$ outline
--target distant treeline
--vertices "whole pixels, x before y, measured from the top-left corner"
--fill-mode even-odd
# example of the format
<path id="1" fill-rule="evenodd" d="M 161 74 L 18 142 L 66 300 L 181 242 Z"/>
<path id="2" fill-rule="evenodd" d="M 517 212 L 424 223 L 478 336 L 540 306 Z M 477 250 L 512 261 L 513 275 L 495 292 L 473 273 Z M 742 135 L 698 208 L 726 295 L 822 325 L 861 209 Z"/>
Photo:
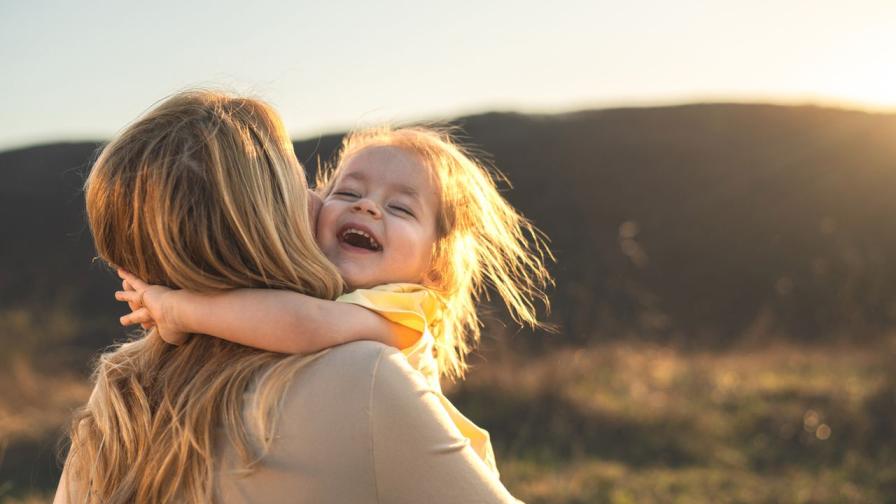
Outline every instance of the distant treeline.
<path id="1" fill-rule="evenodd" d="M 465 134 L 464 139 L 512 181 L 505 195 L 548 235 L 557 258 L 551 320 L 562 327 L 559 335 L 548 337 L 551 344 L 626 337 L 720 345 L 741 341 L 782 337 L 805 340 L 874 338 L 896 323 L 896 239 L 891 218 L 896 212 L 896 116 L 825 108 L 758 105 L 708 104 L 672 107 L 616 109 L 545 116 L 492 113 L 455 120 Z M 117 281 L 96 262 L 84 216 L 81 186 L 100 143 L 46 145 L 0 153 L 0 317 L 17 321 L 0 331 L 3 343 L 30 353 L 46 346 L 47 341 L 24 342 L 16 330 L 45 331 L 67 325 L 61 336 L 46 335 L 68 348 L 94 350 L 122 336 L 115 319 L 121 310 L 111 298 Z M 296 142 L 296 153 L 312 178 L 318 161 L 328 161 L 339 144 L 340 134 Z M 55 313 L 56 323 L 45 317 L 25 314 Z M 518 337 L 529 343 L 543 337 Z"/>

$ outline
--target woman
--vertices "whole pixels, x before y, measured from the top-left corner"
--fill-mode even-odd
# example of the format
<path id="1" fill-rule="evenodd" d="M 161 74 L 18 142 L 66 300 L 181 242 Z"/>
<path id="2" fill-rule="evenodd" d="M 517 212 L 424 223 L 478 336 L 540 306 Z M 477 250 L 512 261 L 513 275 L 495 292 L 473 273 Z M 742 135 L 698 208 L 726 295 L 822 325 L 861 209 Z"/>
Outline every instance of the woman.
<path id="1" fill-rule="evenodd" d="M 95 388 L 87 405 L 75 415 L 71 430 L 72 444 L 55 502 L 514 502 L 513 498 L 490 473 L 457 431 L 421 376 L 413 371 L 398 351 L 375 342 L 357 342 L 305 357 L 267 353 L 208 337 L 196 337 L 180 347 L 169 346 L 153 333 L 101 356 L 94 374 Z M 330 299 L 340 294 L 343 282 L 315 245 L 309 224 L 305 180 L 278 116 L 262 102 L 210 92 L 188 92 L 171 97 L 121 133 L 100 155 L 85 185 L 87 212 L 99 256 L 111 265 L 121 267 L 154 284 L 204 291 L 249 287 L 288 289 Z"/>

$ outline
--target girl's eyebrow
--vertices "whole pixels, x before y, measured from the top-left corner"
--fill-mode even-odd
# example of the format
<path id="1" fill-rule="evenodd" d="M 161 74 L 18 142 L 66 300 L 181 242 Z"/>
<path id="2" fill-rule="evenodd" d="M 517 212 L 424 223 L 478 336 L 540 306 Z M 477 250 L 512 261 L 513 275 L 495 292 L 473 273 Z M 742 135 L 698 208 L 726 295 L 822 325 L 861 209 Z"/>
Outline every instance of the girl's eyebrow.
<path id="1" fill-rule="evenodd" d="M 398 192 L 409 196 L 415 199 L 419 199 L 419 191 L 415 187 L 404 184 L 393 184 L 393 188 Z"/>
<path id="2" fill-rule="evenodd" d="M 396 192 L 411 197 L 416 203 L 422 203 L 420 192 L 416 187 L 407 184 L 399 183 L 393 183 L 388 186 Z M 344 179 L 350 179 L 365 183 L 368 179 L 362 172 L 353 172 L 344 175 Z"/>
<path id="3" fill-rule="evenodd" d="M 391 186 L 394 191 L 399 194 L 409 198 L 414 206 L 422 208 L 426 208 L 426 206 L 419 190 L 412 186 L 400 183 L 396 183 Z"/>
<path id="4" fill-rule="evenodd" d="M 344 175 L 343 178 L 348 179 L 354 179 L 362 182 L 367 180 L 366 179 L 366 178 L 362 173 L 358 172 L 352 172 L 354 173 L 349 173 Z"/>

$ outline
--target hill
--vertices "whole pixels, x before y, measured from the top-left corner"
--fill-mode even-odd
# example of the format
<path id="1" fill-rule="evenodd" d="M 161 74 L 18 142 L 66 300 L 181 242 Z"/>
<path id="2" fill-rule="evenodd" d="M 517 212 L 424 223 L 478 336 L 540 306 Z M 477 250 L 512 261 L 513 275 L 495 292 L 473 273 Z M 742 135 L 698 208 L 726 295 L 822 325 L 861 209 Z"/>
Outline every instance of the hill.
<path id="1" fill-rule="evenodd" d="M 506 197 L 546 233 L 558 260 L 552 269 L 557 278 L 552 319 L 562 326 L 561 334 L 547 338 L 551 345 L 630 337 L 718 346 L 770 337 L 809 340 L 873 337 L 888 330 L 896 320 L 896 264 L 887 259 L 896 255 L 896 239 L 888 217 L 896 214 L 896 116 L 816 107 L 790 107 L 753 104 L 701 104 L 670 107 L 599 110 L 545 116 L 493 113 L 456 119 L 469 141 L 514 183 Z M 117 282 L 93 257 L 80 188 L 100 143 L 42 145 L 0 153 L 0 325 L 5 354 L 41 355 L 48 364 L 83 366 L 87 354 L 123 335 L 114 318 L 123 310 L 111 298 Z M 328 160 L 339 143 L 340 134 L 296 142 L 297 156 L 311 172 L 319 159 Z M 537 345 L 543 335 L 525 335 L 515 340 Z M 51 342 L 58 351 L 45 352 Z"/>

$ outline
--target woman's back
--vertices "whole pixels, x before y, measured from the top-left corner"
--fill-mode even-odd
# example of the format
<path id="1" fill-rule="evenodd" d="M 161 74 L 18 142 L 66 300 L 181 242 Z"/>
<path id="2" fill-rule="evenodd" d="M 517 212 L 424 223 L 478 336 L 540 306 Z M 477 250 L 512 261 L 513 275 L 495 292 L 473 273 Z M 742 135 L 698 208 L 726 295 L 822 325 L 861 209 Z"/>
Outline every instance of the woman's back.
<path id="1" fill-rule="evenodd" d="M 288 502 L 497 502 L 511 498 L 469 449 L 423 381 L 396 350 L 372 343 L 354 343 L 301 360 L 198 335 L 177 348 L 168 345 L 153 331 L 100 355 L 94 374 L 95 388 L 88 403 L 73 415 L 70 448 L 56 502 L 126 503 L 189 502 Z M 337 270 L 316 247 L 309 220 L 305 180 L 279 116 L 263 102 L 214 92 L 198 91 L 178 94 L 161 103 L 123 131 L 103 149 L 84 186 L 87 214 L 99 258 L 111 266 L 123 268 L 155 284 L 206 292 L 243 288 L 284 289 L 333 300 L 344 287 Z M 253 439 L 268 447 L 255 472 L 244 470 L 253 453 Z M 253 432 L 279 436 L 267 444 Z"/>
<path id="2" fill-rule="evenodd" d="M 516 502 L 499 481 L 493 477 L 454 425 L 423 377 L 411 368 L 401 353 L 380 343 L 362 341 L 341 346 L 307 357 L 307 362 L 295 375 L 282 404 L 270 449 L 252 473 L 242 476 L 240 458 L 225 435 L 219 435 L 218 448 L 221 455 L 214 491 L 218 502 L 375 503 L 425 502 L 429 504 L 444 502 Z M 244 414 L 253 436 L 258 419 L 254 388 L 246 393 Z"/>

